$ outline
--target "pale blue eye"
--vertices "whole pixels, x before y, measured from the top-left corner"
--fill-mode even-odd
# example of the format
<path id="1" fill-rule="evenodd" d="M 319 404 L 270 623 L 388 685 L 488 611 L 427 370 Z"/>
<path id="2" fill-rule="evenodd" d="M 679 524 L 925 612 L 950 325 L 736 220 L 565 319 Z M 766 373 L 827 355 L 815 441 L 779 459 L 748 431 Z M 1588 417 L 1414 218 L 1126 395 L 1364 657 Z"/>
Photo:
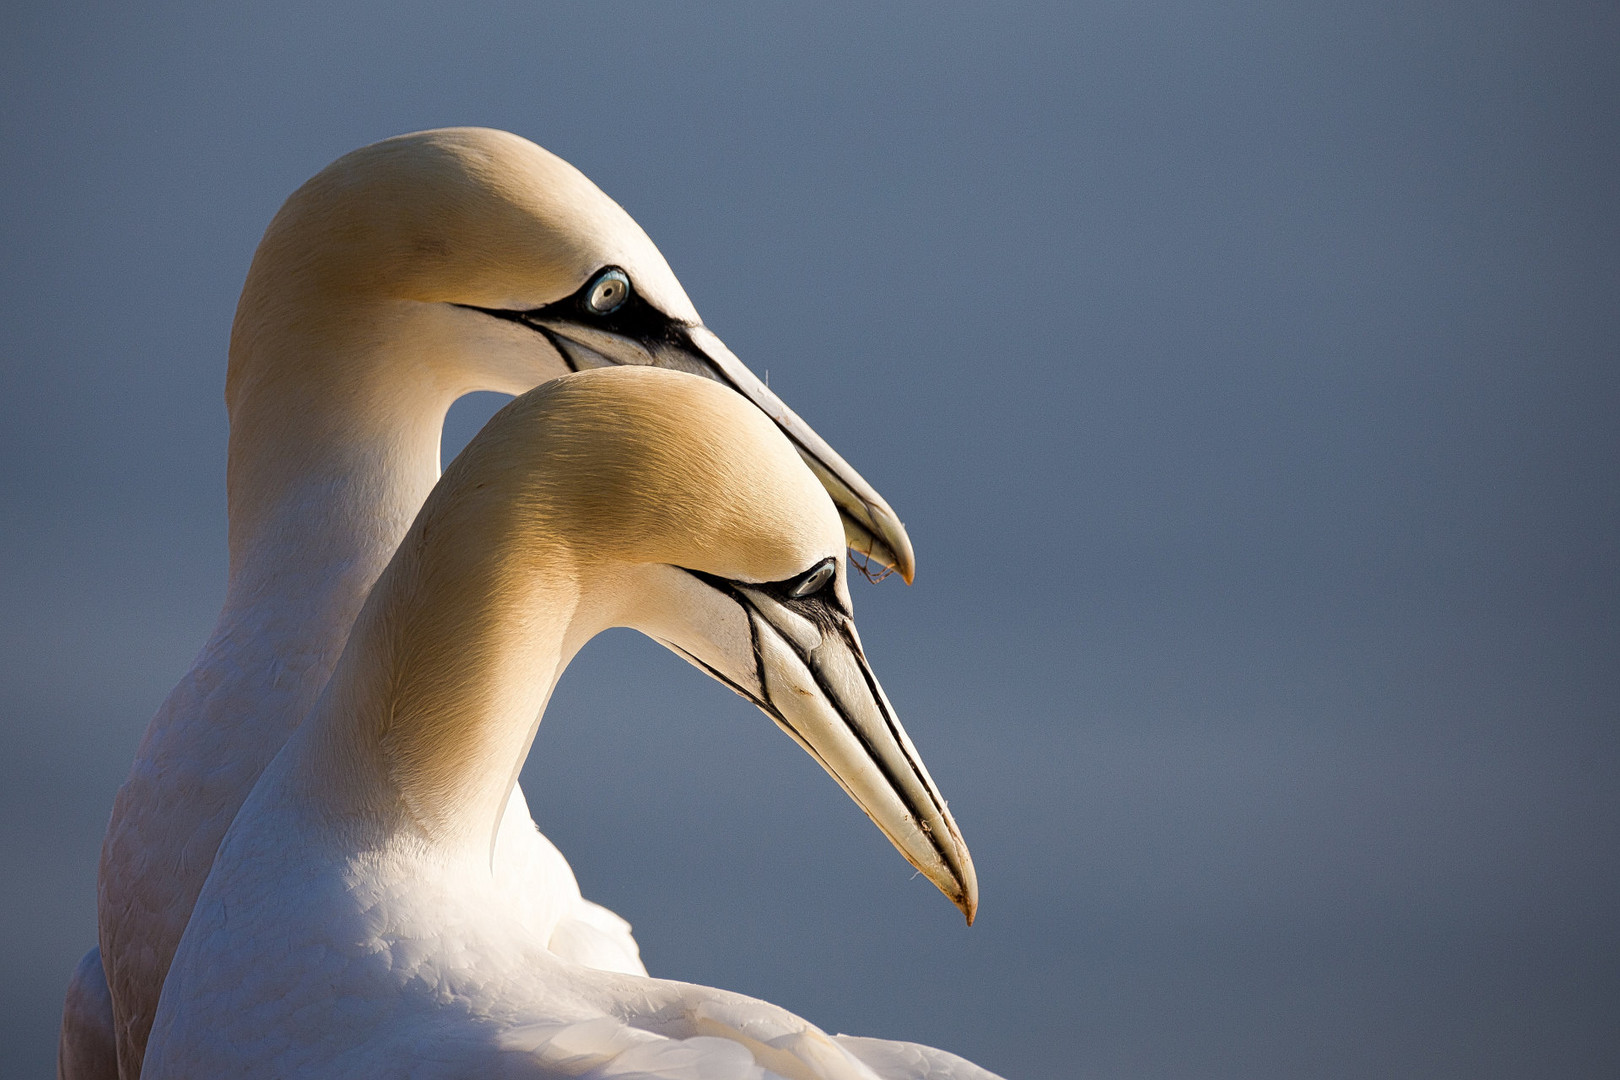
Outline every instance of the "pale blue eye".
<path id="1" fill-rule="evenodd" d="M 834 576 L 836 567 L 833 560 L 827 559 L 814 568 L 796 585 L 790 590 L 789 595 L 793 598 L 805 598 L 821 590 Z"/>
<path id="2" fill-rule="evenodd" d="M 615 269 L 603 272 L 592 284 L 586 298 L 586 305 L 594 314 L 605 315 L 619 308 L 628 298 L 630 293 L 630 284 L 626 275 L 621 271 Z"/>

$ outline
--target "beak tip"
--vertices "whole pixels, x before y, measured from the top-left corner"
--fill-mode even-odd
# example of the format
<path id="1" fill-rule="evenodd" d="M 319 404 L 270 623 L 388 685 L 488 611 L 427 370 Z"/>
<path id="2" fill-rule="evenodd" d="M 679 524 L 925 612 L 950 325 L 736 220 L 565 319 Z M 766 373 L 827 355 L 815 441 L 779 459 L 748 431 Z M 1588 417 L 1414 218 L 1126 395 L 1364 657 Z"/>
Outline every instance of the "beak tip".
<path id="1" fill-rule="evenodd" d="M 915 553 L 908 535 L 896 518 L 893 529 L 887 538 L 894 550 L 896 558 L 896 568 L 905 584 L 909 586 L 913 583 L 916 569 Z"/>
<path id="2" fill-rule="evenodd" d="M 959 847 L 964 863 L 954 876 L 956 889 L 947 894 L 966 919 L 966 923 L 969 927 L 974 923 L 979 904 L 979 893 L 976 873 L 964 847 Z"/>
<path id="3" fill-rule="evenodd" d="M 978 908 L 979 900 L 976 880 L 970 879 L 962 895 L 956 902 L 959 909 L 965 917 L 966 924 L 971 927 L 974 923 Z"/>
<path id="4" fill-rule="evenodd" d="M 870 507 L 872 532 L 876 550 L 868 550 L 868 556 L 873 557 L 893 568 L 908 586 L 914 583 L 916 568 L 916 559 L 913 546 L 903 524 L 885 504 L 880 508 Z"/>

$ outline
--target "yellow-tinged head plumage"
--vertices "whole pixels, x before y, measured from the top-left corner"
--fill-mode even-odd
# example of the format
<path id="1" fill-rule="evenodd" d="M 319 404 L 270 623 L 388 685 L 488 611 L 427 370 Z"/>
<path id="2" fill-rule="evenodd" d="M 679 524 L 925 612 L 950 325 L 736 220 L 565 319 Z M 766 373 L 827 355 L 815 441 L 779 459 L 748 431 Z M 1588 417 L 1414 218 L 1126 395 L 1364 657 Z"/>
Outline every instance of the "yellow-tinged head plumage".
<path id="1" fill-rule="evenodd" d="M 546 510 L 531 519 L 581 561 L 665 562 L 741 580 L 770 581 L 788 577 L 843 549 L 843 530 L 831 499 L 776 426 L 740 395 L 700 377 L 653 368 L 622 367 L 585 372 L 553 381 L 510 404 L 447 473 L 447 486 L 463 471 L 509 478 L 511 488 L 484 496 L 541 500 Z"/>

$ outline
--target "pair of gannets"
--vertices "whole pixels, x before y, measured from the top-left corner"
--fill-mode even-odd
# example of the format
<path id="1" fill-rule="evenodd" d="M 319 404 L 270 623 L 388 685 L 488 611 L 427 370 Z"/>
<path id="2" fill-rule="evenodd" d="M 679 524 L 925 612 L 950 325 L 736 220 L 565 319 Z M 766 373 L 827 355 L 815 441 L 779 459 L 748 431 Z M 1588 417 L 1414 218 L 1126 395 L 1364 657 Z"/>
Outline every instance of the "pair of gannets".
<path id="1" fill-rule="evenodd" d="M 223 841 L 169 973 L 145 1060 L 145 1077 L 302 1076 L 540 1077 L 578 1075 L 871 1078 L 868 1065 L 801 1019 L 725 992 L 583 967 L 558 959 L 550 947 L 555 915 L 533 907 L 529 881 L 510 880 L 491 848 L 542 710 L 561 671 L 585 641 L 609 626 L 637 627 L 759 705 L 831 774 L 924 874 L 958 895 L 972 874 L 956 827 L 866 663 L 850 616 L 842 529 L 831 501 L 770 420 L 730 390 L 680 372 L 622 368 L 567 376 L 530 393 L 499 414 L 445 473 L 367 601 L 322 698 L 261 778 Z"/>
<path id="2" fill-rule="evenodd" d="M 655 247 L 621 209 L 568 165 L 511 134 L 465 129 L 402 136 L 344 157 L 300 189 L 276 217 L 256 254 L 233 328 L 229 381 L 231 570 L 224 612 L 202 655 L 153 721 L 115 806 L 100 873 L 101 950 L 79 967 L 64 1018 L 63 1073 L 104 1076 L 111 1027 L 122 1077 L 137 1077 L 163 992 L 154 1075 L 315 1072 L 482 1071 L 488 1051 L 521 1075 L 680 1074 L 864 1075 L 854 1058 L 799 1019 L 731 994 L 647 980 L 626 923 L 582 898 L 565 861 L 534 828 L 514 779 L 546 695 L 566 659 L 596 630 L 616 622 L 641 626 L 763 706 L 830 770 L 897 846 L 971 917 L 977 893 L 965 846 L 861 657 L 849 618 L 837 518 L 849 543 L 911 576 L 910 542 L 886 503 L 707 332 Z M 450 401 L 475 388 L 517 393 L 567 371 L 623 364 L 701 373 L 744 393 L 759 409 L 702 380 L 647 371 L 582 376 L 511 406 L 458 465 L 403 548 L 400 541 L 437 477 L 438 433 Z M 890 1075 L 968 1065 L 902 1044 L 848 1043 Z M 355 614 L 396 547 L 400 555 L 351 640 Z M 259 775 L 306 713 L 311 721 L 261 783 Z M 209 898 L 186 928 L 206 876 Z"/>

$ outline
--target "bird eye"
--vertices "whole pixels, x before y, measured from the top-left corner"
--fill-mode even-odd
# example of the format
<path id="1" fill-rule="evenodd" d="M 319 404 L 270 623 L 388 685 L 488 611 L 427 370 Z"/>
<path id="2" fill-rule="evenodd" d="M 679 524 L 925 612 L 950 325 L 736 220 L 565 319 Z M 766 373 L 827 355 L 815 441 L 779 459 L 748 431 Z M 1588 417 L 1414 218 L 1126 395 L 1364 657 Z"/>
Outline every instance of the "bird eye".
<path id="1" fill-rule="evenodd" d="M 830 558 L 820 563 L 801 578 L 799 582 L 789 590 L 789 597 L 797 599 L 808 597 L 819 591 L 833 579 L 836 569 L 834 560 Z"/>
<path id="2" fill-rule="evenodd" d="M 604 272 L 594 281 L 587 295 L 586 306 L 595 314 L 604 315 L 610 313 L 620 307 L 628 298 L 630 291 L 630 284 L 626 275 L 620 270 L 612 269 Z"/>

